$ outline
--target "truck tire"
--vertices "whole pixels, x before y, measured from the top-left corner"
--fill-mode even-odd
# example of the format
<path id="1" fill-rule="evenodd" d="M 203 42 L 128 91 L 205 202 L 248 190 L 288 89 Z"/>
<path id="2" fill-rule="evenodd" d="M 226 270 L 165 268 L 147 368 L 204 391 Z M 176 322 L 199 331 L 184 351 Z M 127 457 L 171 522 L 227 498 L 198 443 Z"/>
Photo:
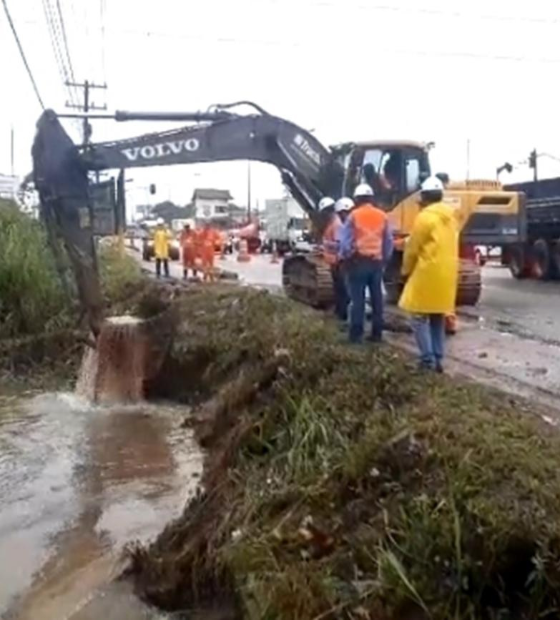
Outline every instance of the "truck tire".
<path id="1" fill-rule="evenodd" d="M 554 267 L 554 275 L 555 279 L 560 279 L 560 239 L 551 244 L 551 252 L 552 260 Z"/>
<path id="2" fill-rule="evenodd" d="M 533 243 L 532 250 L 531 272 L 534 278 L 545 281 L 554 277 L 555 267 L 552 257 L 552 251 L 547 241 L 543 239 L 538 239 Z"/>
<path id="3" fill-rule="evenodd" d="M 512 276 L 517 279 L 522 279 L 527 278 L 530 274 L 530 270 L 526 256 L 526 252 L 523 246 L 516 246 L 508 249 L 508 258 L 509 256 L 508 265 Z"/>

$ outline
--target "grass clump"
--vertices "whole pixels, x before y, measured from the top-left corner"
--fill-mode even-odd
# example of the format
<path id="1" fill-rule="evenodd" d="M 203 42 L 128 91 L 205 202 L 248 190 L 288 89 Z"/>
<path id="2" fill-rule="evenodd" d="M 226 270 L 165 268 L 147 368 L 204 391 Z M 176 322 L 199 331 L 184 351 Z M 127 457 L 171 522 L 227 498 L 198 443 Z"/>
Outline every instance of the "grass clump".
<path id="1" fill-rule="evenodd" d="M 40 224 L 21 212 L 13 202 L 0 199 L 0 338 L 8 338 L 55 331 L 67 325 L 70 310 L 68 300 L 65 295 L 56 271 L 53 256 L 47 244 L 46 234 Z"/>
<path id="2" fill-rule="evenodd" d="M 335 329 L 313 312 L 267 294 L 244 289 L 215 287 L 195 290 L 185 296 L 178 307 L 182 321 L 171 357 L 199 406 L 200 432 L 208 449 L 203 491 L 186 509 L 181 519 L 170 525 L 150 548 L 136 550 L 134 564 L 137 585 L 147 598 L 168 609 L 190 608 L 226 598 L 234 618 L 316 620 L 328 618 L 470 620 L 560 618 L 560 444 L 556 435 L 506 397 L 449 379 L 420 373 L 391 348 L 349 348 Z"/>
<path id="3" fill-rule="evenodd" d="M 140 265 L 133 257 L 127 254 L 119 247 L 117 241 L 111 243 L 105 242 L 98 247 L 98 261 L 102 290 L 108 308 L 117 307 L 127 301 L 131 295 L 135 295 L 144 282 Z"/>

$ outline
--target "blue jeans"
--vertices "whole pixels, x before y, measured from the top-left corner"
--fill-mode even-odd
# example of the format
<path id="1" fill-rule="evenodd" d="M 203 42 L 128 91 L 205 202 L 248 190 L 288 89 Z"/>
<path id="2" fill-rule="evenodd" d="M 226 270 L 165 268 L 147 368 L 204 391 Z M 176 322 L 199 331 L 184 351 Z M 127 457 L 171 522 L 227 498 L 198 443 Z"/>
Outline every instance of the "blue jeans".
<path id="1" fill-rule="evenodd" d="M 366 289 L 369 289 L 372 312 L 372 341 L 381 341 L 383 326 L 383 292 L 382 288 L 383 272 L 383 265 L 381 261 L 366 259 L 356 259 L 349 263 L 347 269 L 349 289 L 352 304 L 351 308 L 350 329 L 350 342 L 357 343 L 362 340 L 364 330 L 365 312 L 365 299 Z"/>
<path id="2" fill-rule="evenodd" d="M 412 321 L 413 329 L 418 347 L 420 352 L 420 360 L 421 366 L 430 369 L 434 369 L 441 368 L 442 361 L 444 356 L 445 330 L 445 315 L 441 314 L 414 314 Z"/>

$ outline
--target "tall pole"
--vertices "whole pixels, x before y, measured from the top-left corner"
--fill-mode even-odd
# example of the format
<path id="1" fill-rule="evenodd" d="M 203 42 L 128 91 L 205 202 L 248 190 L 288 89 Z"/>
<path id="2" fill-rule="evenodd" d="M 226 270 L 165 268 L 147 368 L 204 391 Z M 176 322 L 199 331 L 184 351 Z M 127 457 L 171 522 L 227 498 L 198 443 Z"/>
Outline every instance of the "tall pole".
<path id="1" fill-rule="evenodd" d="M 250 223 L 251 220 L 251 162 L 252 161 L 248 160 L 247 177 L 247 214 Z"/>
<path id="2" fill-rule="evenodd" d="M 106 110 L 107 108 L 106 103 L 102 106 L 97 106 L 90 101 L 90 93 L 91 89 L 107 89 L 107 84 L 96 84 L 86 80 L 82 83 L 79 83 L 67 81 L 66 85 L 70 87 L 83 88 L 84 94 L 83 104 L 74 104 L 67 102 L 65 107 L 78 109 L 87 114 L 91 111 L 100 110 Z M 83 119 L 83 146 L 87 146 L 89 144 L 91 136 L 91 126 L 87 117 Z"/>

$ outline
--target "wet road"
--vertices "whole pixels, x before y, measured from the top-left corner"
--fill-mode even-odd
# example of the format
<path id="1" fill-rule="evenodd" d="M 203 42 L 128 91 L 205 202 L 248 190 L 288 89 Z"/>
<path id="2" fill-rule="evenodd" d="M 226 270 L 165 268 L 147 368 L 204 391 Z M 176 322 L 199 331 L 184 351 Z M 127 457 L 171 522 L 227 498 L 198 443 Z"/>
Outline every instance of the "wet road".
<path id="1" fill-rule="evenodd" d="M 144 607 L 121 585 L 107 585 L 122 567 L 121 554 L 124 545 L 135 540 L 146 541 L 156 535 L 169 520 L 179 515 L 187 497 L 196 487 L 201 468 L 201 456 L 188 431 L 180 428 L 181 412 L 169 406 L 155 406 L 106 408 L 94 407 L 70 394 L 20 395 L 0 396 L 0 617 L 21 620 L 99 619 L 112 620 L 165 617 Z"/>

